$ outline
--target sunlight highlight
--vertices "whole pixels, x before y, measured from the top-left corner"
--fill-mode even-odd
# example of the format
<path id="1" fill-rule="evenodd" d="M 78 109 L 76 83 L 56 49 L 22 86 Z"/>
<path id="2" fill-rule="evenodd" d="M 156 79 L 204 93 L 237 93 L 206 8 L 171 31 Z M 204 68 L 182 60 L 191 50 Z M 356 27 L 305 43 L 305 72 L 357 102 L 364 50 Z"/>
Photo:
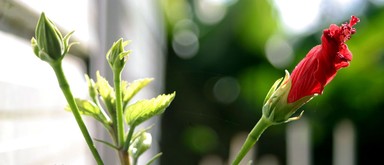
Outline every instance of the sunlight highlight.
<path id="1" fill-rule="evenodd" d="M 295 33 L 301 33 L 305 32 L 310 28 L 308 27 L 314 26 L 319 18 L 321 0 L 314 0 L 310 1 L 304 0 L 292 0 L 288 1 L 284 0 L 274 0 L 274 4 L 278 10 L 279 11 L 279 15 L 282 20 L 283 25 L 287 27 L 285 28 Z"/>

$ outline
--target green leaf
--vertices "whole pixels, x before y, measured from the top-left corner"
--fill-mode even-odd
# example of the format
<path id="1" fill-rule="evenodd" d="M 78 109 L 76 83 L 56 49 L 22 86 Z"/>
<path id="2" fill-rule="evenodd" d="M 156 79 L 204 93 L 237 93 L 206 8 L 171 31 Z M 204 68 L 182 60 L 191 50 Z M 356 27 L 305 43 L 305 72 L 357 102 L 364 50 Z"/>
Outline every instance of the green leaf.
<path id="1" fill-rule="evenodd" d="M 81 114 L 85 115 L 92 116 L 100 114 L 100 110 L 99 109 L 94 103 L 89 101 L 90 100 L 85 100 L 77 98 L 75 99 L 77 106 L 78 104 L 79 109 Z M 68 109 L 69 110 L 70 110 L 69 106 Z"/>
<path id="2" fill-rule="evenodd" d="M 97 80 L 96 84 L 99 94 L 104 98 L 113 98 L 115 96 L 113 88 L 111 87 L 109 83 L 105 78 L 101 76 L 99 71 L 96 72 Z"/>
<path id="3" fill-rule="evenodd" d="M 85 77 L 88 87 L 89 95 L 95 103 L 97 98 L 98 97 L 98 93 L 96 85 L 94 81 L 90 78 L 89 77 L 86 73 L 85 76 Z"/>
<path id="4" fill-rule="evenodd" d="M 149 119 L 154 116 L 159 115 L 164 112 L 166 108 L 170 105 L 175 96 L 175 91 L 174 93 L 166 95 L 165 94 L 157 96 L 158 97 L 148 100 L 141 100 L 133 104 L 128 106 L 125 111 L 125 117 L 127 124 L 132 126 L 136 126 Z"/>
<path id="5" fill-rule="evenodd" d="M 93 117 L 97 120 L 101 121 L 103 123 L 107 122 L 105 118 L 103 116 L 102 118 L 101 112 L 98 106 L 94 103 L 88 100 L 78 99 L 80 98 L 75 98 L 76 103 L 79 109 L 80 114 L 89 116 Z M 71 111 L 71 109 L 68 105 L 65 109 Z"/>
<path id="6" fill-rule="evenodd" d="M 106 79 L 100 75 L 99 71 L 97 71 L 96 74 L 97 79 L 96 86 L 97 89 L 102 99 L 101 99 L 105 105 L 109 113 L 112 115 L 115 113 L 115 108 L 114 104 L 115 100 L 115 94 L 114 90 Z"/>
<path id="7" fill-rule="evenodd" d="M 123 104 L 123 108 L 125 109 L 127 105 L 132 98 L 134 96 L 143 88 L 149 84 L 153 79 L 154 78 L 144 78 L 146 79 L 142 79 L 136 80 L 130 84 L 125 81 L 122 81 Z"/>

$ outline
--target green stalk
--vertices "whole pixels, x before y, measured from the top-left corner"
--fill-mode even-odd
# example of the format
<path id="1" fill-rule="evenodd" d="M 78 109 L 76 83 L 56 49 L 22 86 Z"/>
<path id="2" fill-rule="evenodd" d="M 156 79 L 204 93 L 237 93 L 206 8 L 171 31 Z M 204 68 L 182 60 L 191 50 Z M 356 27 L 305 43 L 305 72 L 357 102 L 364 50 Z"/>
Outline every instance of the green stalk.
<path id="1" fill-rule="evenodd" d="M 149 160 L 146 164 L 146 165 L 150 165 L 151 164 L 163 154 L 161 152 L 157 154 Z"/>
<path id="2" fill-rule="evenodd" d="M 130 142 L 132 138 L 135 128 L 135 126 L 131 126 L 126 139 L 123 149 L 124 151 L 128 151 L 129 145 L 130 147 Z"/>
<path id="3" fill-rule="evenodd" d="M 119 71 L 114 71 L 114 83 L 116 99 L 116 118 L 117 132 L 117 136 L 118 146 L 121 147 L 124 145 L 124 128 L 123 117 L 122 100 L 121 81 L 121 70 Z"/>
<path id="4" fill-rule="evenodd" d="M 258 140 L 261 135 L 268 127 L 272 125 L 272 123 L 267 119 L 263 116 L 262 116 L 255 126 L 249 134 L 242 147 L 240 150 L 232 163 L 232 165 L 238 165 L 240 162 L 248 152 L 255 144 Z"/>
<path id="5" fill-rule="evenodd" d="M 67 81 L 64 73 L 62 67 L 62 62 L 60 61 L 58 62 L 50 63 L 55 73 L 60 87 L 72 111 L 78 125 L 90 150 L 92 152 L 93 156 L 96 161 L 98 165 L 102 165 L 104 164 L 97 150 L 89 133 L 82 119 L 77 105 L 70 89 L 70 87 Z"/>
<path id="6" fill-rule="evenodd" d="M 122 149 L 119 150 L 120 162 L 121 160 L 122 165 L 130 165 L 129 153 L 128 150 L 130 143 L 131 140 L 133 136 L 135 128 L 135 126 L 131 126 L 128 133 L 127 137 Z M 135 164 L 135 162 L 137 162 L 137 158 L 135 161 L 135 157 L 133 160 L 133 164 Z"/>
<path id="7" fill-rule="evenodd" d="M 133 158 L 133 165 L 137 165 L 138 161 L 138 158 Z"/>

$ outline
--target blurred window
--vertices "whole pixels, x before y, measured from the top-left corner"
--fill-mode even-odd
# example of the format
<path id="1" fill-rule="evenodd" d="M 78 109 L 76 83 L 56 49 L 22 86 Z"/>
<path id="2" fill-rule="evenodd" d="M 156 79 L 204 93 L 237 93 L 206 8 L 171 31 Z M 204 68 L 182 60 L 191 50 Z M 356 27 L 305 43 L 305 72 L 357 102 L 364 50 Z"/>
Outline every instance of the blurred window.
<path id="1" fill-rule="evenodd" d="M 62 1 L 52 1 L 46 0 L 32 1 L 24 0 L 12 1 L 0 0 L 0 123 L 0 164 L 88 164 L 93 161 L 78 127 L 71 113 L 65 112 L 66 101 L 59 87 L 54 73 L 48 64 L 35 57 L 30 46 L 30 39 L 33 35 L 39 14 L 43 11 L 60 27 L 64 29 L 64 34 L 71 30 L 76 30 L 75 36 L 82 44 L 77 51 L 81 52 L 82 47 L 86 47 L 86 42 L 89 37 L 86 29 L 90 26 L 87 20 L 87 1 L 76 1 L 72 0 Z M 84 75 L 87 67 L 83 59 L 69 54 L 64 60 L 63 66 L 75 97 L 86 97 Z"/>

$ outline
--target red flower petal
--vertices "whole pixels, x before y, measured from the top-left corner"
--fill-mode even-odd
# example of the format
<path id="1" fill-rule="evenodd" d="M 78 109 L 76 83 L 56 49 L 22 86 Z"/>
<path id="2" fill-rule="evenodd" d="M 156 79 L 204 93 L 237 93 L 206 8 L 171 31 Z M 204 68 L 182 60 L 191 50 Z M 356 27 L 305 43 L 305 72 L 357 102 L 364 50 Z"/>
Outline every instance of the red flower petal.
<path id="1" fill-rule="evenodd" d="M 352 16 L 349 23 L 346 23 L 339 26 L 331 24 L 329 28 L 323 31 L 322 40 L 322 44 L 318 45 L 311 49 L 303 60 L 296 66 L 291 75 L 292 82 L 292 86 L 289 93 L 288 98 L 288 104 L 296 101 L 303 97 L 316 94 L 321 94 L 325 86 L 333 79 L 336 74 L 337 70 L 349 66 L 349 63 L 352 59 L 352 54 L 349 50 L 345 42 L 350 39 L 352 34 L 356 32 L 353 26 L 360 20 L 356 17 Z"/>

